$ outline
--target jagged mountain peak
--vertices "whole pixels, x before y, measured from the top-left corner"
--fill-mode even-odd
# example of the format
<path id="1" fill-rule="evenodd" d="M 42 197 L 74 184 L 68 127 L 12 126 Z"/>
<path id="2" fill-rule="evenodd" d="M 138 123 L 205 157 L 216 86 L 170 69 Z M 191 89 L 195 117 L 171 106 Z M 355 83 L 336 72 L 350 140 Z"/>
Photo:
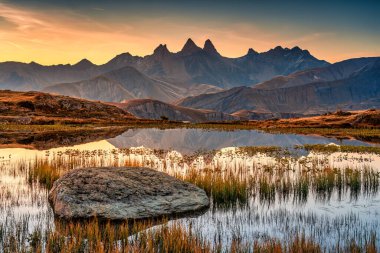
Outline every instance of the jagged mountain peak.
<path id="1" fill-rule="evenodd" d="M 296 46 L 291 49 L 289 50 L 292 52 L 298 54 L 306 55 L 310 55 L 310 52 L 308 50 L 304 50 L 297 46 Z"/>
<path id="2" fill-rule="evenodd" d="M 289 53 L 290 49 L 289 48 L 285 48 L 281 46 L 276 46 L 276 47 L 271 49 L 266 52 L 260 53 L 264 55 L 269 55 L 277 57 L 278 56 L 282 56 L 288 53 Z"/>
<path id="3" fill-rule="evenodd" d="M 258 55 L 259 53 L 252 48 L 249 48 L 247 53 L 247 57 L 248 56 Z"/>
<path id="4" fill-rule="evenodd" d="M 287 47 L 276 46 L 275 48 L 269 50 L 269 51 L 263 53 L 261 54 L 265 54 L 275 56 L 301 56 L 310 57 L 311 55 L 309 51 L 301 49 L 299 46 L 295 46 L 292 48 L 291 49 Z"/>
<path id="5" fill-rule="evenodd" d="M 211 41 L 210 39 L 207 39 L 204 44 L 203 50 L 208 53 L 213 54 L 219 55 L 219 54 L 215 47 Z"/>
<path id="6" fill-rule="evenodd" d="M 160 44 L 154 51 L 155 53 L 162 52 L 169 52 L 168 48 L 167 50 L 167 45 L 165 44 Z"/>
<path id="7" fill-rule="evenodd" d="M 154 51 L 153 55 L 155 56 L 162 57 L 166 56 L 170 54 L 170 51 L 168 49 L 166 44 L 160 44 Z"/>
<path id="8" fill-rule="evenodd" d="M 194 53 L 202 50 L 201 48 L 197 46 L 191 38 L 189 38 L 186 42 L 181 51 L 180 52 L 181 54 L 185 54 L 185 55 Z"/>
<path id="9" fill-rule="evenodd" d="M 300 47 L 296 46 L 295 46 L 290 50 L 293 51 L 298 52 L 302 52 L 303 51 Z"/>
<path id="10" fill-rule="evenodd" d="M 90 61 L 87 59 L 85 58 L 81 60 L 75 64 L 74 65 L 74 66 L 82 69 L 89 68 L 95 65 Z"/>
<path id="11" fill-rule="evenodd" d="M 283 51 L 286 49 L 281 46 L 277 46 L 273 49 L 272 50 L 275 51 Z M 270 51 L 271 51 L 271 50 L 270 50 Z"/>
<path id="12" fill-rule="evenodd" d="M 154 54 L 165 54 L 170 53 L 167 46 L 165 45 L 167 44 L 161 44 L 157 47 L 156 48 L 155 50 L 154 48 Z"/>

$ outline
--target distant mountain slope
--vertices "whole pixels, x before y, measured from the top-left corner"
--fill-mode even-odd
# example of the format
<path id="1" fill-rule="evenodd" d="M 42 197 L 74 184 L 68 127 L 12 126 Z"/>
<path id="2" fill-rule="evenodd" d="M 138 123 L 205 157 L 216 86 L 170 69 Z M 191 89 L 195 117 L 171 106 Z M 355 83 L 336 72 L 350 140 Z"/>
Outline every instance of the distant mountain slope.
<path id="1" fill-rule="evenodd" d="M 339 80 L 346 79 L 360 71 L 365 68 L 371 67 L 374 64 L 379 61 L 379 58 L 374 57 L 372 58 L 363 58 L 351 59 L 327 66 L 327 67 L 318 68 L 302 71 L 297 72 L 293 74 L 286 76 L 281 76 L 277 77 L 265 82 L 255 85 L 255 88 L 267 90 L 272 89 L 283 88 L 287 88 L 310 83 L 317 83 L 329 81 L 335 81 Z"/>
<path id="2" fill-rule="evenodd" d="M 54 93 L 69 96 L 82 98 L 94 100 L 109 101 L 120 101 L 125 99 L 129 99 L 136 98 L 119 83 L 115 81 L 104 76 L 98 76 L 98 77 L 91 79 L 83 81 L 72 83 L 57 84 L 43 89 L 44 92 Z"/>
<path id="3" fill-rule="evenodd" d="M 73 65 L 64 65 L 44 66 L 33 62 L 29 64 L 14 62 L 8 62 L 0 63 L 0 88 L 16 90 L 41 90 L 49 86 L 62 83 L 70 83 L 93 79 L 104 74 L 124 68 L 128 66 L 136 69 L 147 77 L 166 86 L 179 87 L 187 90 L 195 85 L 209 85 L 224 88 L 228 88 L 246 85 L 251 85 L 268 80 L 279 75 L 286 75 L 301 70 L 317 67 L 328 66 L 327 62 L 316 59 L 308 51 L 295 47 L 291 49 L 279 47 L 259 54 L 250 48 L 246 56 L 235 58 L 223 57 L 215 48 L 210 40 L 206 41 L 203 48 L 198 47 L 190 38 L 180 52 L 174 53 L 170 52 L 165 45 L 159 45 L 152 54 L 144 57 L 134 56 L 128 53 L 121 54 L 102 65 L 96 65 L 85 59 Z M 127 90 L 132 94 L 137 92 Z M 125 74 L 131 74 L 128 70 Z"/>
<path id="4" fill-rule="evenodd" d="M 239 117 L 223 113 L 210 110 L 201 110 L 172 105 L 160 101 L 148 99 L 138 99 L 126 101 L 122 103 L 111 103 L 129 112 L 135 116 L 139 118 L 150 119 L 159 119 L 163 116 L 167 117 L 169 120 L 180 121 L 202 122 L 211 121 L 217 121 L 238 120 Z"/>
<path id="5" fill-rule="evenodd" d="M 329 111 L 334 111 L 338 109 L 363 109 L 376 107 L 380 108 L 380 58 L 359 58 L 341 62 L 322 68 L 314 69 L 295 73 L 286 77 L 278 77 L 253 87 L 240 87 L 213 94 L 206 94 L 187 98 L 180 101 L 177 104 L 182 106 L 203 109 L 209 109 L 231 113 L 241 110 L 247 110 L 260 112 L 305 113 L 311 114 Z"/>
<path id="6" fill-rule="evenodd" d="M 221 89 L 210 85 L 194 85 L 187 88 L 187 87 L 176 86 L 169 83 L 151 78 L 143 74 L 134 68 L 126 65 L 126 67 L 108 72 L 94 78 L 87 80 L 71 83 L 65 83 L 53 85 L 43 89 L 43 91 L 78 97 L 111 102 L 119 102 L 127 99 L 140 98 L 149 98 L 161 100 L 167 102 L 173 102 L 190 94 L 196 95 L 208 92 L 207 93 L 221 91 Z"/>
<path id="7" fill-rule="evenodd" d="M 62 65 L 44 66 L 33 62 L 29 64 L 14 62 L 8 62 L 0 63 L 0 89 L 23 90 L 40 90 L 50 85 L 65 82 L 72 82 L 89 78 L 97 75 L 103 72 L 103 70 L 85 59 L 73 65 Z"/>

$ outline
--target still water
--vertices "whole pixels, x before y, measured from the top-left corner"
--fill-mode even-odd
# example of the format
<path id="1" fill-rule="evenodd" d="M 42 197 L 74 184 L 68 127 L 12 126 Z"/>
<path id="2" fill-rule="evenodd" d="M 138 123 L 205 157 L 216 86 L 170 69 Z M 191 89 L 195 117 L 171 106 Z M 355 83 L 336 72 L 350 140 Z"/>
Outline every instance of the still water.
<path id="1" fill-rule="evenodd" d="M 345 243 L 354 240 L 361 244 L 373 234 L 380 234 L 380 195 L 378 191 L 380 164 L 380 156 L 375 154 L 334 152 L 325 154 L 293 149 L 295 145 L 316 144 L 370 146 L 371 144 L 355 140 L 339 140 L 315 136 L 308 136 L 289 134 L 271 134 L 255 131 L 210 131 L 194 129 L 134 129 L 114 138 L 68 147 L 53 148 L 48 150 L 32 150 L 20 148 L 0 148 L 0 230 L 4 234 L 14 233 L 18 229 L 25 229 L 31 233 L 37 227 L 44 229 L 54 229 L 54 216 L 47 199 L 48 189 L 37 182 L 31 182 L 28 176 L 30 166 L 38 160 L 53 162 L 59 160 L 63 167 L 74 168 L 93 166 L 123 166 L 128 165 L 149 167 L 172 174 L 186 175 L 191 171 L 203 173 L 208 170 L 231 173 L 241 180 L 260 182 L 249 187 L 247 200 L 237 201 L 229 205 L 221 205 L 215 201 L 207 212 L 198 216 L 183 218 L 179 220 L 212 242 L 226 244 L 236 239 L 248 242 L 254 240 L 272 238 L 287 241 L 296 233 L 305 234 L 328 249 L 338 241 Z M 334 169 L 346 172 L 342 176 L 344 185 L 324 189 L 311 176 L 307 177 L 310 182 L 305 194 L 295 187 L 289 192 L 280 187 L 267 194 L 262 186 L 264 181 L 272 184 L 283 185 L 287 183 L 297 185 L 298 180 L 307 173 L 318 176 L 321 171 L 328 171 Z M 246 152 L 239 148 L 247 146 L 278 146 L 295 151 L 290 153 Z M 346 171 L 359 171 L 359 188 L 355 187 Z M 367 182 L 364 174 L 369 171 L 375 179 Z"/>

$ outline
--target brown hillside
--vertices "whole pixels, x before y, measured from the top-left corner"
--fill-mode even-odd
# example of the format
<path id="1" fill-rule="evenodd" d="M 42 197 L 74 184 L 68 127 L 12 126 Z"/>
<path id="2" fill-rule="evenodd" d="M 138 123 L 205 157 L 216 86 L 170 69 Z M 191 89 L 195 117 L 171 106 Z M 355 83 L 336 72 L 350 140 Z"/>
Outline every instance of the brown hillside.
<path id="1" fill-rule="evenodd" d="M 318 116 L 298 118 L 284 119 L 275 120 L 255 121 L 250 121 L 249 124 L 255 126 L 259 128 L 302 128 L 380 128 L 380 110 L 369 109 L 371 110 L 353 111 L 338 111 L 336 112 Z"/>
<path id="2" fill-rule="evenodd" d="M 136 118 L 127 112 L 117 107 L 105 103 L 74 98 L 70 97 L 39 92 L 18 92 L 6 90 L 0 91 L 0 123 L 21 124 L 32 124 L 77 123 L 122 123 L 136 120 Z"/>

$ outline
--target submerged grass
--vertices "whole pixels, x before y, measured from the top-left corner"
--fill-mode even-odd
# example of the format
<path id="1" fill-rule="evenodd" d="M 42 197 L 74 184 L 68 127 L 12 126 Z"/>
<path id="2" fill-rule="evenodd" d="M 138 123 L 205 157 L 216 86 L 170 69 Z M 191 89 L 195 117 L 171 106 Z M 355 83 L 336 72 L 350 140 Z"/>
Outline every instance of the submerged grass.
<path id="1" fill-rule="evenodd" d="M 282 148 L 277 146 L 248 146 L 244 147 L 239 147 L 238 150 L 248 156 L 252 156 L 257 154 L 260 153 L 269 155 L 273 155 L 282 154 L 288 152 L 288 150 Z"/>
<path id="2" fill-rule="evenodd" d="M 61 169 L 53 164 L 45 160 L 35 159 L 35 164 L 29 167 L 28 180 L 31 185 L 34 182 L 38 182 L 38 183 L 43 185 L 47 188 L 50 189 L 53 185 L 53 184 L 61 175 Z"/>
<path id="3" fill-rule="evenodd" d="M 261 243 L 256 241 L 253 246 L 253 251 L 249 250 L 244 252 L 254 252 L 277 253 L 295 252 L 300 253 L 318 253 L 323 252 L 320 245 L 312 240 L 307 238 L 303 235 L 299 235 L 297 234 L 291 242 L 287 245 L 285 245 L 279 241 L 274 239 L 265 241 Z M 243 251 L 239 250 L 237 252 L 241 252 Z"/>
<path id="4" fill-rule="evenodd" d="M 247 179 L 243 179 L 236 175 L 232 173 L 223 173 L 219 171 L 215 172 L 210 170 L 206 170 L 206 172 L 200 172 L 196 170 L 192 169 L 187 173 L 183 176 L 177 175 L 177 177 L 185 181 L 192 183 L 205 190 L 206 194 L 211 197 L 214 207 L 233 207 L 237 205 L 243 205 L 247 203 L 248 199 L 248 192 L 249 192 Z"/>
<path id="5" fill-rule="evenodd" d="M 359 195 L 370 196 L 377 194 L 379 189 L 380 178 L 379 173 L 367 167 L 362 170 L 354 169 L 348 167 L 344 169 L 330 168 L 326 168 L 320 171 L 301 172 L 292 179 L 283 174 L 276 175 L 268 173 L 262 176 L 258 179 L 252 178 L 250 182 L 251 186 L 258 195 L 260 202 L 269 204 L 273 203 L 277 200 L 281 200 L 285 201 L 293 198 L 293 202 L 297 204 L 306 202 L 310 196 L 314 196 L 316 200 L 323 201 L 329 201 L 335 191 L 340 200 L 345 193 L 350 193 L 350 199 L 354 200 L 358 199 Z"/>
<path id="6" fill-rule="evenodd" d="M 6 236 L 1 238 L 0 251 L 7 253 L 30 252 L 50 252 L 59 253 L 86 252 L 90 253 L 95 252 L 100 253 L 107 252 L 111 253 L 132 252 L 212 252 L 210 243 L 193 233 L 191 229 L 185 227 L 179 223 L 175 223 L 169 226 L 165 225 L 156 228 L 146 229 L 155 225 L 152 221 L 147 221 L 130 223 L 126 222 L 117 224 L 105 223 L 101 223 L 96 220 L 81 222 L 68 222 L 56 223 L 56 229 L 49 231 L 45 234 L 38 228 L 26 237 L 29 239 L 25 242 L 17 240 L 15 235 Z M 168 223 L 164 219 L 162 223 Z"/>
<path id="7" fill-rule="evenodd" d="M 250 196 L 258 196 L 261 202 L 273 203 L 276 199 L 287 200 L 292 196 L 295 203 L 306 201 L 310 195 L 309 191 L 313 192 L 313 196 L 320 200 L 329 200 L 335 190 L 339 197 L 346 192 L 350 192 L 352 198 L 356 198 L 362 193 L 366 195 L 376 194 L 379 189 L 380 173 L 366 166 L 362 169 L 349 167 L 341 169 L 321 166 L 319 160 L 303 163 L 301 159 L 297 170 L 289 164 L 294 163 L 293 158 L 279 157 L 279 154 L 283 155 L 287 153 L 277 147 L 243 147 L 236 150 L 236 154 L 243 154 L 248 157 L 254 156 L 258 153 L 262 153 L 277 157 L 274 164 L 262 164 L 256 167 L 251 171 L 223 169 L 218 167 L 198 169 L 200 168 L 191 167 L 182 174 L 171 170 L 171 165 L 164 163 L 161 168 L 165 172 L 196 185 L 205 190 L 216 207 L 242 205 L 246 204 Z M 137 158 L 146 155 L 150 157 L 155 152 L 140 150 L 117 149 L 107 152 L 101 150 L 87 151 L 69 150 L 42 158 L 36 158 L 31 162 L 22 162 L 20 166 L 28 168 L 28 179 L 29 183 L 37 182 L 49 189 L 62 174 L 72 169 L 81 167 L 122 166 L 144 166 L 156 168 L 157 162 Z M 176 158 L 172 158 L 180 163 L 184 162 Z M 160 150 L 159 155 L 166 159 Z M 323 148 L 317 145 L 318 149 Z"/>
<path id="8" fill-rule="evenodd" d="M 193 231 L 191 223 L 187 226 L 175 221 L 167 225 L 167 220 L 160 221 L 165 224 L 154 228 L 155 223 L 148 221 L 129 223 L 125 222 L 117 224 L 105 223 L 100 223 L 96 220 L 80 222 L 57 223 L 54 231 L 50 230 L 44 234 L 40 228 L 36 228 L 33 232 L 26 236 L 28 240 L 24 241 L 16 239 L 18 235 L 1 235 L 0 250 L 5 253 L 22 253 L 26 252 L 43 253 L 68 253 L 77 252 L 90 253 L 94 252 L 101 253 L 143 252 L 162 253 L 200 253 L 223 252 L 258 252 L 293 253 L 326 252 L 330 251 L 339 252 L 360 252 L 373 253 L 377 252 L 376 234 L 372 234 L 361 246 L 352 240 L 348 241 L 344 247 L 340 241 L 328 248 L 321 245 L 312 237 L 308 237 L 301 233 L 297 233 L 288 236 L 289 241 L 282 241 L 276 238 L 258 239 L 253 238 L 245 242 L 241 241 L 238 236 L 228 245 L 223 245 L 215 238 L 213 242 L 204 238 L 201 234 Z"/>

